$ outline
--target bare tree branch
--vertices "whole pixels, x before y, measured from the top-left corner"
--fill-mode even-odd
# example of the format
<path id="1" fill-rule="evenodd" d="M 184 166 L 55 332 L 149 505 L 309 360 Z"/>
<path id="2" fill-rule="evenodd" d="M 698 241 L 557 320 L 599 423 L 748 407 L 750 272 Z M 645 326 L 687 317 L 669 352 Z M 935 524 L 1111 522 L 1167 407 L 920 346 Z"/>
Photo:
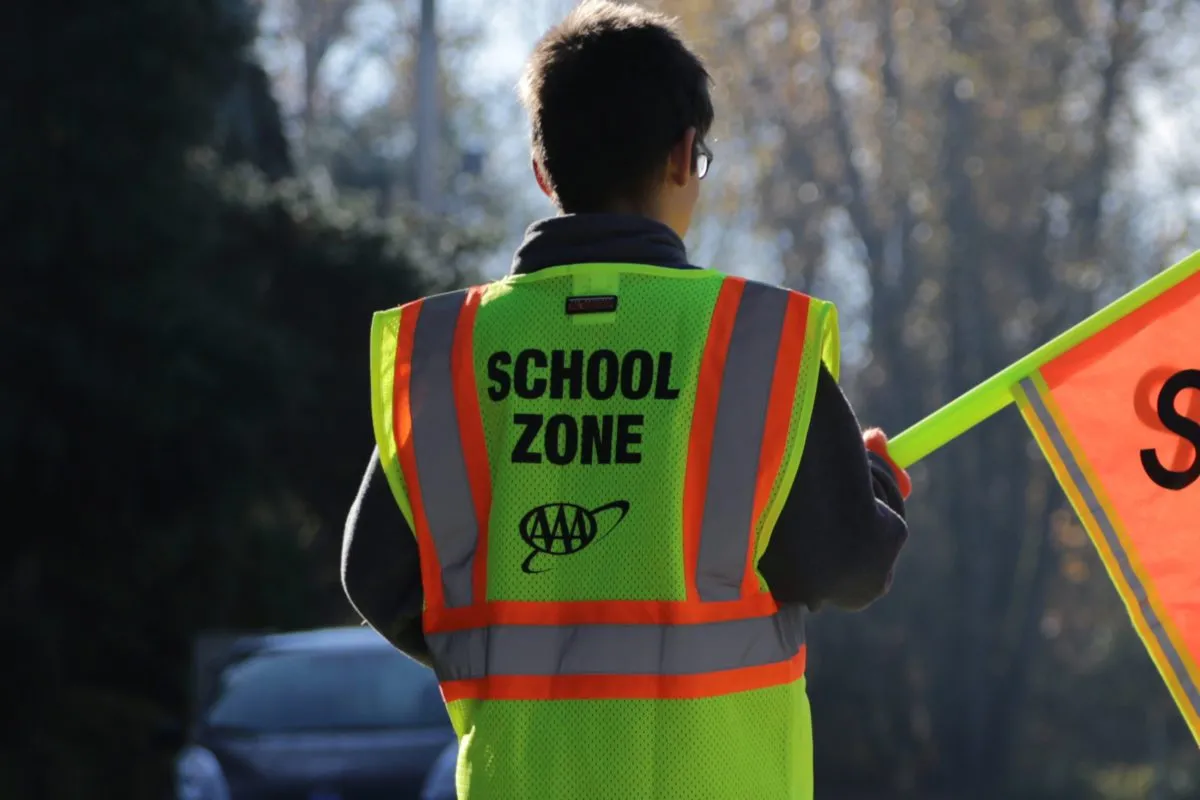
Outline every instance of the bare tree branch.
<path id="1" fill-rule="evenodd" d="M 879 272 L 883 259 L 883 236 L 872 215 L 866 193 L 866 183 L 860 170 L 854 162 L 855 143 L 847 105 L 836 80 L 839 67 L 833 30 L 828 21 L 825 0 L 812 0 L 812 10 L 820 32 L 820 50 L 824 69 L 825 89 L 829 106 L 834 135 L 843 166 L 845 182 L 848 188 L 847 211 L 868 253 L 869 267 L 874 277 Z"/>

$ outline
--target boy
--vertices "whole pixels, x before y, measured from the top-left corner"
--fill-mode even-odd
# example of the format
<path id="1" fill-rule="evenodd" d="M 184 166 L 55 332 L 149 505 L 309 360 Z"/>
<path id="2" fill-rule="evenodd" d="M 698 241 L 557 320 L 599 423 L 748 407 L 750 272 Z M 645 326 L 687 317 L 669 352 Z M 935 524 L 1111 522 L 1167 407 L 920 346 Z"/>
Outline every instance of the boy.
<path id="1" fill-rule="evenodd" d="M 527 65 L 520 91 L 532 123 L 533 175 L 562 214 L 532 225 L 505 281 L 426 299 L 377 315 L 373 327 L 373 396 L 377 446 L 347 523 L 343 556 L 344 588 L 358 612 L 396 647 L 436 669 L 460 741 L 458 792 L 466 798 L 811 798 L 811 734 L 804 676 L 804 615 L 827 604 L 857 611 L 885 593 L 907 532 L 903 513 L 909 477 L 891 462 L 881 431 L 862 432 L 837 382 L 837 331 L 832 306 L 815 298 L 691 266 L 682 242 L 713 155 L 704 141 L 714 118 L 707 71 L 663 17 L 634 6 L 587 1 L 542 38 Z"/>

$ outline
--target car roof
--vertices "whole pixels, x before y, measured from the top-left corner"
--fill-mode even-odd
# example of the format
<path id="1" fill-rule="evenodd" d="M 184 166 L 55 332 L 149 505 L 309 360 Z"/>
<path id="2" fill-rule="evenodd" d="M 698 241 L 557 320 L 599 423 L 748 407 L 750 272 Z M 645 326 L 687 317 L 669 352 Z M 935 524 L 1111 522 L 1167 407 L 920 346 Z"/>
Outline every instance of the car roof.
<path id="1" fill-rule="evenodd" d="M 321 650 L 328 651 L 386 651 L 392 649 L 390 644 L 372 628 L 364 626 L 343 626 L 293 632 L 266 634 L 259 639 L 259 651 L 288 652 Z"/>

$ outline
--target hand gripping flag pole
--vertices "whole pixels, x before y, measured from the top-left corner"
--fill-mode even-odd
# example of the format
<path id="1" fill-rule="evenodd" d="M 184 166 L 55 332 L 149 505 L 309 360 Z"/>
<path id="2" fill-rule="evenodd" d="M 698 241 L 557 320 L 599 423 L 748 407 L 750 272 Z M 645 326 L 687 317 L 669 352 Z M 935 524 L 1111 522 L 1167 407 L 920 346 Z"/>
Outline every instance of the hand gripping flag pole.
<path id="1" fill-rule="evenodd" d="M 1200 250 L 897 436 L 889 447 L 894 461 L 907 468 L 1015 401 L 1118 588 L 1136 628 L 1199 744 L 1200 738 L 1200 530 Z"/>

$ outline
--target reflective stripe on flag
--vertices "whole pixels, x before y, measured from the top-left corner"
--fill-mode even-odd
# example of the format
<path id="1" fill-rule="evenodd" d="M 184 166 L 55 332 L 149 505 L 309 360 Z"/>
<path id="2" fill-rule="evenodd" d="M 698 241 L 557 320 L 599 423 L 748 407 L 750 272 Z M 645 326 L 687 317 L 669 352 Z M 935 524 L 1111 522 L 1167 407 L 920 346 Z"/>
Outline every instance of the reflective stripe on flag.
<path id="1" fill-rule="evenodd" d="M 1018 405 L 1101 556 L 1128 609 L 1138 631 L 1198 741 L 1200 737 L 1200 541 L 1200 273 L 1194 275 L 1048 363 L 1013 388 Z"/>

